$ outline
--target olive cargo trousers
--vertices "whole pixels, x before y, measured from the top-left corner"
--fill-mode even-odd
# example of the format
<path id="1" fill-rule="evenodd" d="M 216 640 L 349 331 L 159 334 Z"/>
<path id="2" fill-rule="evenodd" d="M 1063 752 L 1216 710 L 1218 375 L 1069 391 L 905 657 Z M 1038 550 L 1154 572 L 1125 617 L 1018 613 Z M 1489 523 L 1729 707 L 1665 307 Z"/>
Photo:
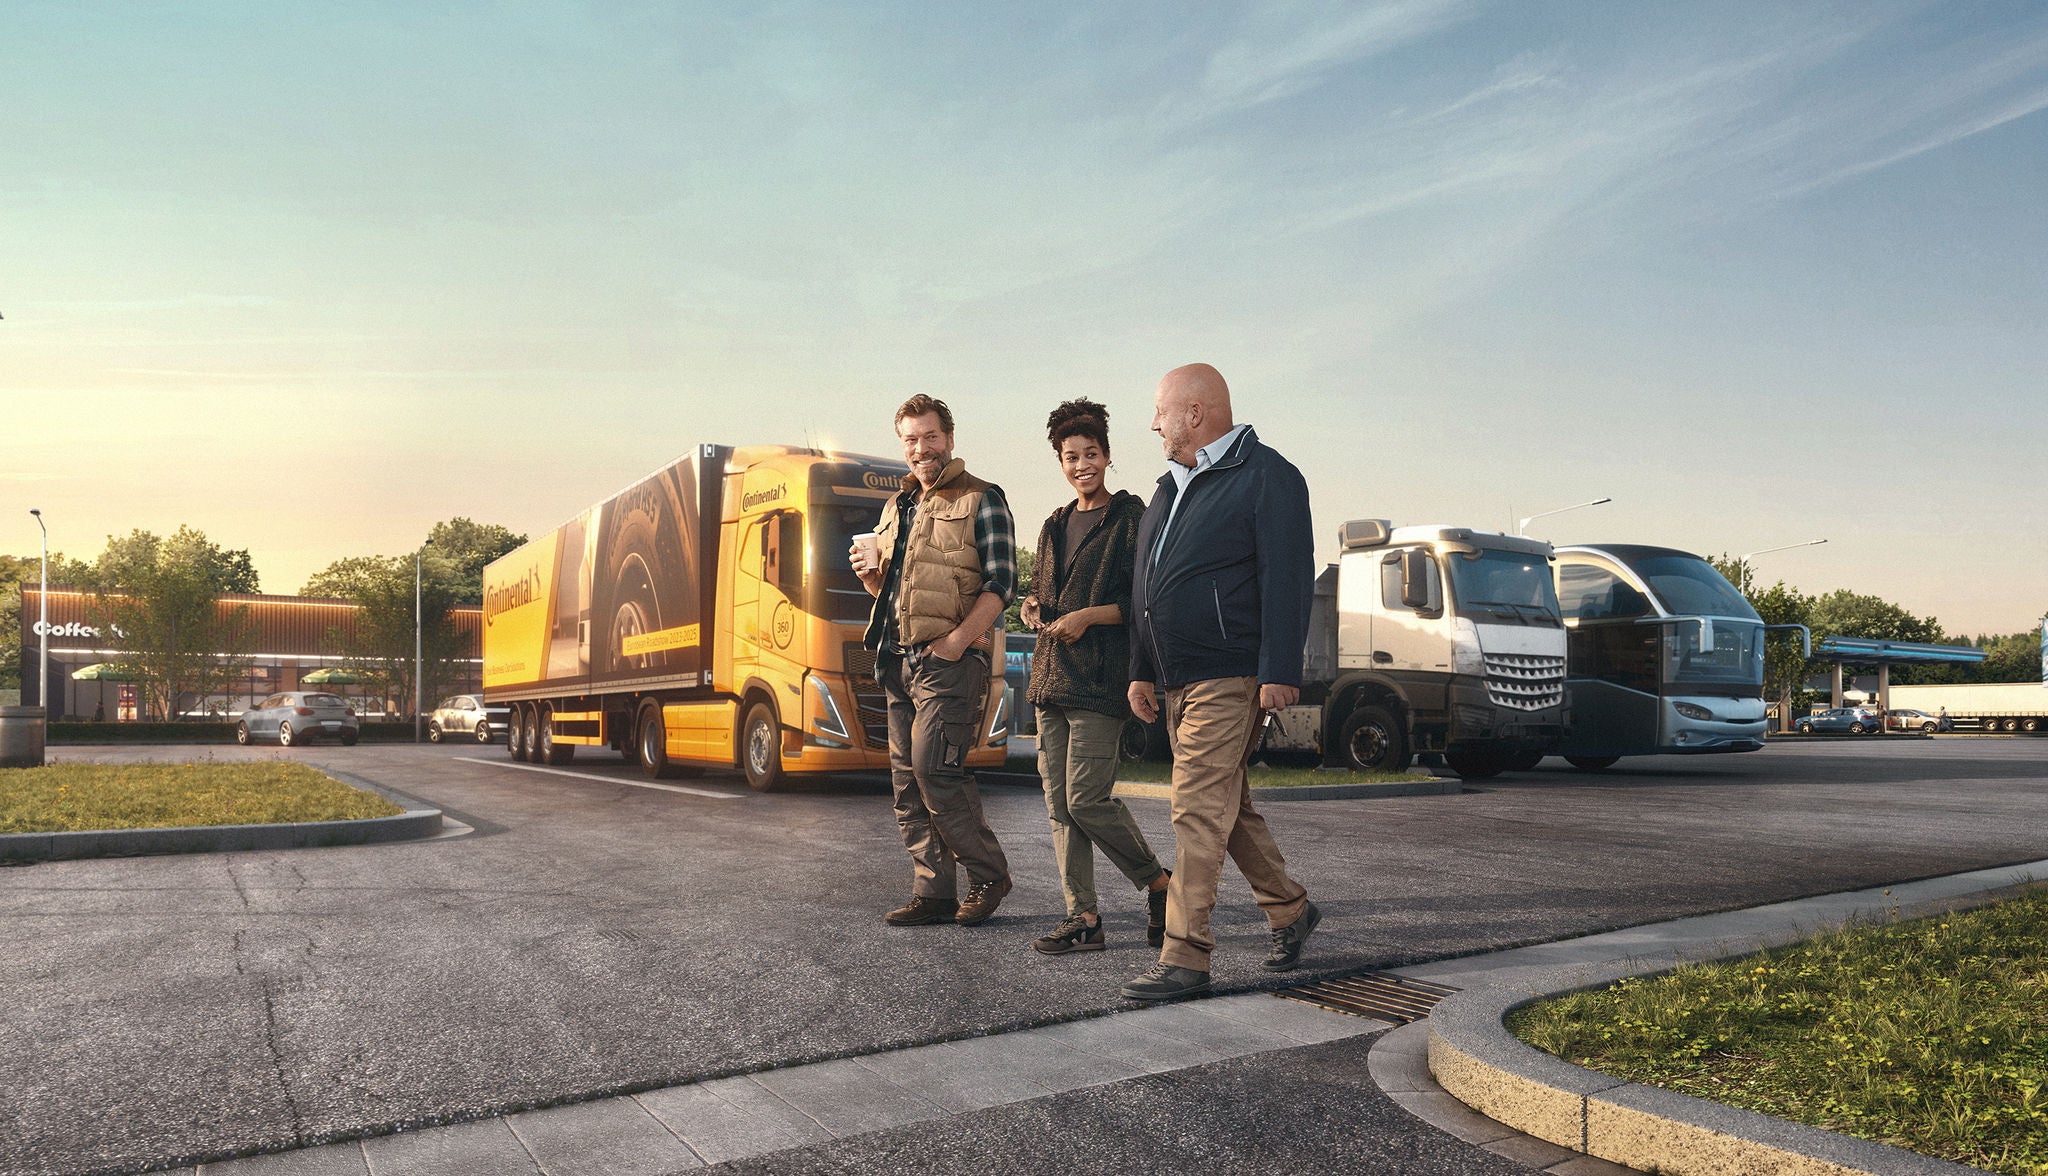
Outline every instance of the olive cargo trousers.
<path id="1" fill-rule="evenodd" d="M 975 743 L 990 680 L 988 653 L 970 649 L 957 663 L 926 655 L 912 671 L 901 657 L 883 657 L 879 676 L 887 701 L 891 771 L 896 822 L 913 867 L 913 894 L 948 902 L 957 900 L 957 866 L 965 868 L 970 882 L 999 881 L 1009 876 L 1005 853 L 985 822 L 978 788 L 964 760 Z"/>

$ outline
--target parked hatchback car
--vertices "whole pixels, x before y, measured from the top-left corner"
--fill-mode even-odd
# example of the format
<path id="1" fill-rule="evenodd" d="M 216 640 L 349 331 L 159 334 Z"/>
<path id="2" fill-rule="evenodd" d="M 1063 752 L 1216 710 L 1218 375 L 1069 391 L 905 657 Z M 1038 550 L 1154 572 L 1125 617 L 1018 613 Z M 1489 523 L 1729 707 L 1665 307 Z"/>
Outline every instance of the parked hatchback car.
<path id="1" fill-rule="evenodd" d="M 437 744 L 447 738 L 470 738 L 479 743 L 488 743 L 497 734 L 507 729 L 509 707 L 486 707 L 482 699 L 474 695 L 457 695 L 444 699 L 430 717 L 428 724 L 428 737 Z"/>
<path id="2" fill-rule="evenodd" d="M 1798 719 L 1795 723 L 1795 730 L 1802 734 L 1833 731 L 1860 734 L 1878 732 L 1880 725 L 1879 719 L 1874 711 L 1859 707 L 1844 707 L 1831 709 Z"/>
<path id="3" fill-rule="evenodd" d="M 244 712 L 238 719 L 235 731 L 236 742 L 243 744 L 272 739 L 284 746 L 292 746 L 316 737 L 336 738 L 345 745 L 353 745 L 359 738 L 360 720 L 354 708 L 338 695 L 322 692 L 289 691 L 270 696 Z"/>

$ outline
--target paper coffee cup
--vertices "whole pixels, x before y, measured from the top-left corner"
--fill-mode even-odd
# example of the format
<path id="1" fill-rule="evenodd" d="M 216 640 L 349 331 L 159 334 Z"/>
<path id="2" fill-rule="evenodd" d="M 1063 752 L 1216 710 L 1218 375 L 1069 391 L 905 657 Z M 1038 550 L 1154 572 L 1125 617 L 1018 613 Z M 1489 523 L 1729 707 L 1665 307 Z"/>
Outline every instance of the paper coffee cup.
<path id="1" fill-rule="evenodd" d="M 869 532 L 854 535 L 851 539 L 861 555 L 858 570 L 871 570 L 879 567 L 879 538 L 877 533 Z"/>

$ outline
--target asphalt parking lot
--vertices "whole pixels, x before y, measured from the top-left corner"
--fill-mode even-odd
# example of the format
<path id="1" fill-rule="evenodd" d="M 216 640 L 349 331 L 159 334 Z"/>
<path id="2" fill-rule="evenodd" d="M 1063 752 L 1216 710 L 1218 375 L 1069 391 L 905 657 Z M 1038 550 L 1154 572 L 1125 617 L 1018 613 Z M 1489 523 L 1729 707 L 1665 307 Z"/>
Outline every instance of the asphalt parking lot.
<path id="1" fill-rule="evenodd" d="M 680 781 L 692 791 L 649 790 L 615 757 L 590 755 L 560 774 L 516 768 L 499 748 L 361 745 L 284 750 L 222 748 L 54 749 L 55 758 L 301 757 L 432 802 L 476 831 L 460 838 L 376 847 L 49 863 L 0 871 L 1 990 L 0 1172 L 117 1171 L 325 1141 L 1121 1009 L 1118 984 L 1150 963 L 1138 894 L 1104 890 L 1111 950 L 1083 957 L 1039 958 L 1028 945 L 1062 913 L 1042 800 L 1028 787 L 988 787 L 989 820 L 1009 852 L 1018 887 L 984 927 L 885 928 L 879 915 L 908 895 L 908 873 L 881 781 L 857 779 L 758 796 L 733 777 Z M 1596 777 L 1550 767 L 1485 782 L 1460 795 L 1266 805 L 1289 864 L 1325 912 L 1300 977 L 1477 952 L 1687 915 L 2048 857 L 2048 739 L 1883 739 L 1789 742 L 1746 756 L 1634 760 Z M 1150 1118 L 1120 1086 L 990 1115 L 958 1170 L 1023 1170 L 1062 1151 L 1044 1138 L 1052 1117 L 1122 1139 Z M 1230 1091 L 1345 1084 L 1364 1064 L 1335 1044 L 1225 1064 L 1132 1088 L 1249 1112 L 1258 1104 Z M 1264 923 L 1233 875 L 1218 908 L 1218 987 L 1263 987 Z M 1358 1111 L 1387 1141 L 1377 1160 L 1302 1141 L 1298 1156 L 1328 1155 L 1333 1170 L 1402 1170 L 1403 1132 L 1426 1133 L 1390 1104 Z M 1202 1129 L 1178 1128 L 1149 1154 L 1228 1156 L 1241 1124 L 1221 1111 Z M 860 1170 L 860 1151 L 839 1143 L 782 1155 L 771 1170 Z M 1164 801 L 1131 802 L 1154 844 L 1171 844 Z M 911 1132 L 929 1171 L 952 1170 Z"/>

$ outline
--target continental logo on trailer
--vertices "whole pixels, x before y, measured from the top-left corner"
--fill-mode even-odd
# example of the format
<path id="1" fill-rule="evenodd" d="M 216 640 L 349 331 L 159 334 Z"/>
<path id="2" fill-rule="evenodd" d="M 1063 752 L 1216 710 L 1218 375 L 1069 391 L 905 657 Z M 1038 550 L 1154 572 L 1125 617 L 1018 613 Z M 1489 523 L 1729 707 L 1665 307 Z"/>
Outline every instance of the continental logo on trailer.
<path id="1" fill-rule="evenodd" d="M 540 679 L 539 667 L 546 665 L 546 644 L 550 627 L 559 533 L 552 533 L 487 566 L 484 576 L 483 639 L 484 685 L 488 688 L 529 683 Z"/>
<path id="2" fill-rule="evenodd" d="M 788 496 L 788 487 L 786 483 L 779 483 L 773 486 L 759 490 L 743 493 L 741 501 L 742 512 L 749 512 L 766 505 L 783 501 Z"/>
<path id="3" fill-rule="evenodd" d="M 700 626 L 695 623 L 652 632 L 625 637 L 622 642 L 621 653 L 627 657 L 639 656 L 670 650 L 696 648 L 700 640 Z"/>
<path id="4" fill-rule="evenodd" d="M 868 488 L 894 491 L 901 488 L 901 477 L 872 471 L 865 471 L 862 477 L 862 484 Z"/>

